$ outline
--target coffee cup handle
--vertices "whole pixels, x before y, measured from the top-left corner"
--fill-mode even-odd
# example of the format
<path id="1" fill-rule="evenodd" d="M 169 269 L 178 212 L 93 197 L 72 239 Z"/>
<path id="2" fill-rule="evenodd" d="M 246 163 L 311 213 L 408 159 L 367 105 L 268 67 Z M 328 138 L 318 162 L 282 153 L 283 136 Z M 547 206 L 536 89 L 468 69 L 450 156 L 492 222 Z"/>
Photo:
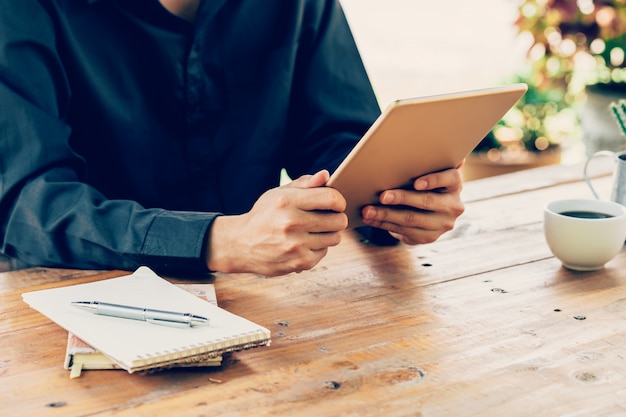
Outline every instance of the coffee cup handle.
<path id="1" fill-rule="evenodd" d="M 596 199 L 600 199 L 600 197 L 593 186 L 591 179 L 588 174 L 588 166 L 591 161 L 597 157 L 601 157 L 602 156 L 614 158 L 615 157 L 615 153 L 611 151 L 598 151 L 590 156 L 587 160 L 585 164 L 583 173 L 584 175 L 584 179 Z"/>

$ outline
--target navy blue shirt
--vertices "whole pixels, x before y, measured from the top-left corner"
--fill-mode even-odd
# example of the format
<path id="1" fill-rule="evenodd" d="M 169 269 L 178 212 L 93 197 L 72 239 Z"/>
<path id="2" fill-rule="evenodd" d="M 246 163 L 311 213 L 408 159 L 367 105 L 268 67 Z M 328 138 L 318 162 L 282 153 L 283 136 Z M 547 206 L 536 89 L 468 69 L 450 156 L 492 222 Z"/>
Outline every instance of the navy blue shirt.
<path id="1" fill-rule="evenodd" d="M 344 15 L 337 0 L 202 0 L 194 25 L 171 14 L 156 0 L 0 0 L 0 249 L 25 265 L 133 269 L 143 264 L 165 273 L 205 273 L 204 240 L 215 215 L 245 213 L 263 192 L 278 185 L 282 167 L 294 178 L 324 168 L 333 170 L 379 114 L 379 108 Z"/>

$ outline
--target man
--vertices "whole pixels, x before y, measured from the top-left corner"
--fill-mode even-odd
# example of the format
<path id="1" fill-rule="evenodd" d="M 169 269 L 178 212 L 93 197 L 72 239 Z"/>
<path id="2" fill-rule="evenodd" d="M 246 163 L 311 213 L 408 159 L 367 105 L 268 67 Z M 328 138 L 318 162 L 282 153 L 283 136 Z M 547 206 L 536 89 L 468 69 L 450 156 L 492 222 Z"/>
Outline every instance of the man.
<path id="1" fill-rule="evenodd" d="M 340 233 L 346 226 L 345 201 L 338 191 L 324 186 L 330 174 L 379 114 L 379 109 L 338 0 L 0 0 L 0 214 L 2 251 L 25 265 L 132 269 L 145 264 L 162 273 L 251 272 L 272 276 L 312 268 L 340 239 Z M 457 169 L 418 178 L 414 190 L 388 190 L 381 194 L 381 206 L 363 208 L 365 223 L 408 244 L 430 243 L 451 228 L 463 209 L 460 199 L 461 180 Z M 281 167 L 296 181 L 278 188 Z"/>

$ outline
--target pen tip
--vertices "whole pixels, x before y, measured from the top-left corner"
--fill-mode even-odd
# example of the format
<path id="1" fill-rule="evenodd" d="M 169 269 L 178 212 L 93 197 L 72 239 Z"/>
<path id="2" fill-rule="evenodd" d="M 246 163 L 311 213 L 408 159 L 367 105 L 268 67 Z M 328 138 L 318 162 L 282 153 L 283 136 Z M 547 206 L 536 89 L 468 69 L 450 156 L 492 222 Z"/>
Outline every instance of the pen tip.
<path id="1" fill-rule="evenodd" d="M 191 320 L 192 327 L 193 326 L 202 326 L 209 325 L 210 321 L 207 317 L 192 315 Z"/>

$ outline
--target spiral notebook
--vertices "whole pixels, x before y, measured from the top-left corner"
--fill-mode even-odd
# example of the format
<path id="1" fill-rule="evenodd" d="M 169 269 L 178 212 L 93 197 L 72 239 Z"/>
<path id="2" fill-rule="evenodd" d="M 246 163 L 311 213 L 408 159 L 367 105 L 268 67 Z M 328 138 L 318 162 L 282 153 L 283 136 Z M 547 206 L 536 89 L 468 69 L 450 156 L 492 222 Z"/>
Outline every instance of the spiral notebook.
<path id="1" fill-rule="evenodd" d="M 130 373 L 163 367 L 176 363 L 199 361 L 218 357 L 224 353 L 261 346 L 269 346 L 271 339 L 269 330 L 247 319 L 229 312 L 195 296 L 160 277 L 147 267 L 141 267 L 132 274 L 90 283 L 24 293 L 22 297 L 25 302 L 106 356 Z M 171 327 L 135 320 L 97 315 L 71 306 L 71 302 L 91 300 L 163 310 L 184 311 L 210 318 L 210 325 L 185 328 Z"/>
<path id="2" fill-rule="evenodd" d="M 114 370 L 121 369 L 119 365 L 93 347 L 83 341 L 70 332 L 68 332 L 66 351 L 63 365 L 65 369 L 70 371 L 70 380 L 81 376 L 83 370 Z M 214 305 L 218 306 L 214 284 L 210 283 L 193 283 L 191 284 L 176 284 L 176 286 Z M 216 357 L 212 357 L 196 361 L 186 361 L 174 363 L 167 367 L 155 369 L 150 369 L 149 371 L 183 367 L 219 367 L 222 363 L 222 355 Z"/>

